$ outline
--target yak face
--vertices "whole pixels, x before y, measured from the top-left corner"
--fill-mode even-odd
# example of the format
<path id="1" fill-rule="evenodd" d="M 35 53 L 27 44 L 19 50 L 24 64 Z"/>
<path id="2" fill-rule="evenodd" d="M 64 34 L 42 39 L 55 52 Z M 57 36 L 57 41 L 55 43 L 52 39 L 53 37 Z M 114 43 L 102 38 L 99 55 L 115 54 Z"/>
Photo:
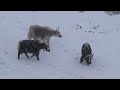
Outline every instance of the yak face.
<path id="1" fill-rule="evenodd" d="M 54 33 L 56 34 L 54 35 L 60 38 L 62 38 L 62 36 L 59 30 L 59 26 L 58 29 L 56 29 Z"/>
<path id="2" fill-rule="evenodd" d="M 43 41 L 37 40 L 32 40 L 34 43 L 32 44 L 35 44 L 38 48 L 39 46 L 39 49 L 42 49 L 47 51 L 50 52 L 50 49 L 48 44 L 41 42 Z M 36 45 L 35 43 L 36 42 Z M 37 45 L 38 43 L 38 46 Z"/>
<path id="3" fill-rule="evenodd" d="M 46 51 L 50 52 L 50 49 L 48 44 L 44 43 L 41 44 L 42 49 L 46 50 Z"/>
<path id="4" fill-rule="evenodd" d="M 94 54 L 92 55 L 87 55 L 85 58 L 86 61 L 88 65 L 91 64 L 91 60 Z"/>

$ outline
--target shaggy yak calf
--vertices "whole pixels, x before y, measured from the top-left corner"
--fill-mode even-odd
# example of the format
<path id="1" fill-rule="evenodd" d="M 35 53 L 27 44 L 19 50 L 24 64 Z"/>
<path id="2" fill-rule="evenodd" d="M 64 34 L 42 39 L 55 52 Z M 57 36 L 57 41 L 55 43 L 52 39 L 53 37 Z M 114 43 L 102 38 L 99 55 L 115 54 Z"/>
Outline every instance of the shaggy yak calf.
<path id="1" fill-rule="evenodd" d="M 81 52 L 82 55 L 80 59 L 80 63 L 82 63 L 85 59 L 88 65 L 91 64 L 91 60 L 94 54 L 92 56 L 92 50 L 90 44 L 86 43 L 84 43 L 82 47 Z"/>
<path id="2" fill-rule="evenodd" d="M 24 53 L 27 57 L 28 58 L 30 57 L 26 54 L 28 53 L 32 53 L 33 55 L 32 54 L 31 58 L 34 56 L 38 57 L 37 58 L 38 61 L 39 59 L 39 52 L 41 49 L 45 49 L 46 51 L 50 52 L 49 46 L 45 43 L 40 43 L 40 41 L 36 40 L 21 40 L 20 42 L 19 40 L 18 49 L 18 59 L 20 59 L 20 54 Z"/>

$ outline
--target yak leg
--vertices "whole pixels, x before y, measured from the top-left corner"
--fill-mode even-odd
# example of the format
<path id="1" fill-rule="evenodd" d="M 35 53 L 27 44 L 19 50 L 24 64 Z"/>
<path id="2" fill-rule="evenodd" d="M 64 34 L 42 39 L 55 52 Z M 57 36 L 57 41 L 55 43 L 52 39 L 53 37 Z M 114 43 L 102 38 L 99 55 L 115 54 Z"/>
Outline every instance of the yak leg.
<path id="1" fill-rule="evenodd" d="M 49 40 L 47 40 L 47 44 L 49 45 Z"/>
<path id="2" fill-rule="evenodd" d="M 81 63 L 84 61 L 83 56 L 81 56 L 80 60 L 80 64 Z"/>
<path id="3" fill-rule="evenodd" d="M 50 37 L 47 41 L 47 43 L 49 47 L 50 50 Z"/>
<path id="4" fill-rule="evenodd" d="M 44 37 L 43 41 L 47 44 L 49 45 L 50 38 L 48 37 Z"/>
<path id="5" fill-rule="evenodd" d="M 21 54 L 19 50 L 18 55 L 18 59 L 20 59 L 20 54 Z"/>
<path id="6" fill-rule="evenodd" d="M 49 44 L 50 41 L 48 39 L 47 42 L 50 49 L 50 42 Z"/>
<path id="7" fill-rule="evenodd" d="M 29 55 L 28 57 L 27 52 L 23 53 L 27 56 L 28 59 L 29 57 Z"/>
<path id="8" fill-rule="evenodd" d="M 39 52 L 36 53 L 37 60 L 39 60 Z"/>
<path id="9" fill-rule="evenodd" d="M 89 60 L 86 60 L 88 67 L 90 63 L 91 64 L 90 62 L 89 64 Z"/>
<path id="10" fill-rule="evenodd" d="M 49 39 L 48 37 L 47 42 L 50 48 L 50 37 Z"/>
<path id="11" fill-rule="evenodd" d="M 32 54 L 31 59 L 35 54 L 34 52 L 33 55 Z"/>

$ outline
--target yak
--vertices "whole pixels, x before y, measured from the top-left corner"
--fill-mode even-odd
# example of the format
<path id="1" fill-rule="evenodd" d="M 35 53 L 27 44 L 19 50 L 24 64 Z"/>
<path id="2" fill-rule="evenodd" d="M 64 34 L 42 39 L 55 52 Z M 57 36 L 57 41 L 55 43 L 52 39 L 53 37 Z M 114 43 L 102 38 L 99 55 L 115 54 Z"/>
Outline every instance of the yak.
<path id="1" fill-rule="evenodd" d="M 38 40 L 21 40 L 20 42 L 19 40 L 18 49 L 18 59 L 20 59 L 20 54 L 24 53 L 27 57 L 28 58 L 30 57 L 26 54 L 28 53 L 32 53 L 33 55 L 32 54 L 31 58 L 34 56 L 38 57 L 37 58 L 38 61 L 39 59 L 39 52 L 41 49 L 45 49 L 46 51 L 50 52 L 49 46 L 45 43 L 42 43 Z"/>
<path id="2" fill-rule="evenodd" d="M 85 59 L 88 65 L 91 64 L 91 60 L 94 54 L 92 56 L 92 51 L 91 47 L 89 43 L 84 43 L 81 50 L 81 55 L 82 55 L 80 59 L 80 63 L 82 63 Z"/>
<path id="3" fill-rule="evenodd" d="M 29 28 L 28 37 L 28 39 L 32 40 L 30 39 L 36 39 L 42 42 L 47 43 L 50 47 L 49 41 L 50 43 L 50 38 L 54 36 L 61 38 L 62 36 L 59 30 L 59 28 L 55 30 L 47 26 L 31 25 Z"/>

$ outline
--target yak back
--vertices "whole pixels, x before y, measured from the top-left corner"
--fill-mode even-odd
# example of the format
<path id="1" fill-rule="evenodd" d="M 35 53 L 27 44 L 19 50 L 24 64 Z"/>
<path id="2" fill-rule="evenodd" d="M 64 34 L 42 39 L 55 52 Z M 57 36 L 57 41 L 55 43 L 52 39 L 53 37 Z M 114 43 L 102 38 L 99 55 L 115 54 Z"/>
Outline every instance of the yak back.
<path id="1" fill-rule="evenodd" d="M 82 53 L 81 51 L 82 55 L 84 55 L 85 56 L 93 54 L 92 53 L 92 52 L 90 44 L 86 43 L 84 43 L 82 47 Z"/>
<path id="2" fill-rule="evenodd" d="M 49 35 L 48 36 L 52 34 L 54 32 L 52 31 L 56 31 L 52 29 L 51 28 L 46 26 L 42 26 L 34 25 L 35 26 L 31 26 L 30 29 L 33 30 L 34 30 L 34 34 L 35 36 L 39 36 L 44 37 L 45 35 Z"/>
<path id="3" fill-rule="evenodd" d="M 40 41 L 37 40 L 23 40 L 19 42 L 20 46 L 20 50 L 25 50 L 27 52 L 32 53 L 38 51 L 42 48 L 42 44 L 38 42 Z"/>

